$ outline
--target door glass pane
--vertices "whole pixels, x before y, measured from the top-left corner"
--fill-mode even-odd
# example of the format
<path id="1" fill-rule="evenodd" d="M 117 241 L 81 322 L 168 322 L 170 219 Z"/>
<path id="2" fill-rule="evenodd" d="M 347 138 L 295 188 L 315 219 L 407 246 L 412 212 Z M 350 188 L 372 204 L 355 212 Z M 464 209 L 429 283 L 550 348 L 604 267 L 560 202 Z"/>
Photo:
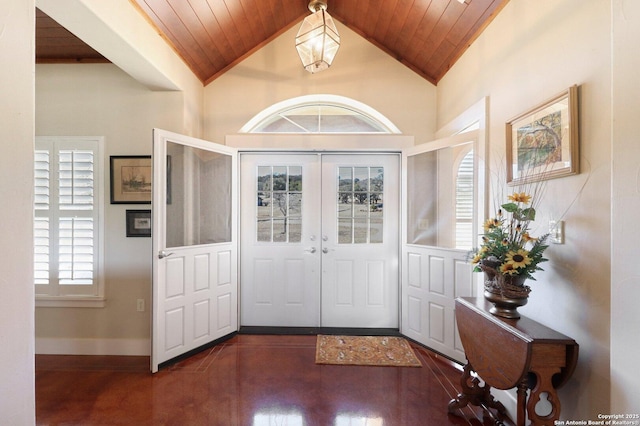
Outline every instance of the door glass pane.
<path id="1" fill-rule="evenodd" d="M 346 191 L 351 192 L 353 189 L 353 184 L 352 167 L 340 167 L 338 170 L 338 191 Z"/>
<path id="2" fill-rule="evenodd" d="M 369 182 L 369 167 L 354 167 L 354 191 L 359 192 L 367 191 Z"/>
<path id="3" fill-rule="evenodd" d="M 352 201 L 352 197 L 351 199 L 352 193 L 350 192 L 338 192 L 338 217 L 344 217 L 351 218 L 353 214 L 352 210 L 353 206 Z"/>
<path id="4" fill-rule="evenodd" d="M 338 219 L 338 244 L 351 244 L 353 240 L 352 236 L 353 228 L 352 219 Z"/>
<path id="5" fill-rule="evenodd" d="M 365 219 L 354 219 L 354 244 L 366 244 L 368 235 L 368 221 Z"/>
<path id="6" fill-rule="evenodd" d="M 338 244 L 353 244 L 382 243 L 383 205 L 384 173 L 383 167 L 374 166 L 364 167 L 343 167 L 338 167 L 337 209 L 338 231 Z"/>
<path id="7" fill-rule="evenodd" d="M 383 226 L 382 228 L 383 223 L 381 219 L 371 219 L 370 224 L 371 231 L 370 234 L 370 243 L 382 243 L 383 241 L 382 237 L 383 233 Z"/>
<path id="8" fill-rule="evenodd" d="M 470 162 L 468 155 L 472 151 L 473 142 L 443 148 L 438 150 L 422 153 L 408 157 L 407 183 L 408 197 L 408 243 L 413 244 L 470 250 L 473 239 L 472 222 L 475 186 L 472 156 Z"/>
<path id="9" fill-rule="evenodd" d="M 232 156 L 168 142 L 167 147 L 167 164 L 172 165 L 167 171 L 166 240 L 166 247 L 175 247 L 226 242 L 231 241 L 231 194 Z"/>
<path id="10" fill-rule="evenodd" d="M 301 239 L 302 197 L 302 166 L 259 166 L 257 172 L 257 192 L 256 196 L 258 204 L 256 222 L 257 233 L 256 238 L 258 242 L 278 242 L 299 243 Z"/>

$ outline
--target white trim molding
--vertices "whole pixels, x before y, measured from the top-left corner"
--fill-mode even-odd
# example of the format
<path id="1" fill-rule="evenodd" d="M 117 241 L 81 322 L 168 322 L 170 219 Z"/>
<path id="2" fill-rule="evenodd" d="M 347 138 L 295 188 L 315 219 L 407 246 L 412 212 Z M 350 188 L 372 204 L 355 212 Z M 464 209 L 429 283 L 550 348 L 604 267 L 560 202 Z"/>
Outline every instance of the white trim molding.
<path id="1" fill-rule="evenodd" d="M 40 338 L 36 337 L 35 344 L 35 354 L 63 355 L 108 355 L 131 356 L 149 356 L 151 344 L 150 339 L 105 339 L 79 338 Z"/>

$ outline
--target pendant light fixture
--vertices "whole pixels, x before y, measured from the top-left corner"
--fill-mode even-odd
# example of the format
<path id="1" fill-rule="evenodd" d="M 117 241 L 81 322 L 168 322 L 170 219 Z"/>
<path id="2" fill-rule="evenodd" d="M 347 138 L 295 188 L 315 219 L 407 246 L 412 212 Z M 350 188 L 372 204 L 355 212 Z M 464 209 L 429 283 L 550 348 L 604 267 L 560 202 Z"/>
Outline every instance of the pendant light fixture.
<path id="1" fill-rule="evenodd" d="M 321 0 L 310 0 L 308 7 L 313 14 L 305 18 L 296 36 L 296 48 L 305 69 L 311 73 L 315 73 L 329 68 L 332 63 L 340 45 L 340 38 L 333 20 L 331 16 L 326 12 L 327 6 L 326 2 Z"/>

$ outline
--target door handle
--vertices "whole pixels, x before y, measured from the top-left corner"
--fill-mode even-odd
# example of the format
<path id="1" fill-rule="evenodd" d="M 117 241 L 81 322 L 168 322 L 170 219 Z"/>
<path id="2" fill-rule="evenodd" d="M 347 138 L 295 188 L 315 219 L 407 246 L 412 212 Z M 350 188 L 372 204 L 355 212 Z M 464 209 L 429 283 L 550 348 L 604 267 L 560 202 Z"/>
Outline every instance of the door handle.
<path id="1" fill-rule="evenodd" d="M 313 254 L 316 252 L 316 248 L 314 247 L 312 247 L 306 250 L 305 251 L 310 253 Z"/>
<path id="2" fill-rule="evenodd" d="M 161 259 L 168 257 L 174 254 L 173 252 L 169 253 L 168 254 L 165 250 L 161 250 L 158 255 L 158 258 Z"/>
<path id="3" fill-rule="evenodd" d="M 329 252 L 329 249 L 325 247 L 322 249 L 322 251 L 325 255 L 326 254 Z"/>

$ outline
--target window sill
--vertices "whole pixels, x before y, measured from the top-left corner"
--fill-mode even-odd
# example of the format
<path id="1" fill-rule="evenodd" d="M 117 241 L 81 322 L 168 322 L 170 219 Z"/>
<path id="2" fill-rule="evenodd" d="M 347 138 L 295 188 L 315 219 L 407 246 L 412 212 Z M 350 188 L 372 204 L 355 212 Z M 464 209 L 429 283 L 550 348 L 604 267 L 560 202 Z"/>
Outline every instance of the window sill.
<path id="1" fill-rule="evenodd" d="M 42 307 L 77 308 L 104 308 L 106 304 L 106 299 L 103 297 L 77 296 L 79 297 L 58 297 L 36 296 L 35 303 L 35 308 Z"/>

